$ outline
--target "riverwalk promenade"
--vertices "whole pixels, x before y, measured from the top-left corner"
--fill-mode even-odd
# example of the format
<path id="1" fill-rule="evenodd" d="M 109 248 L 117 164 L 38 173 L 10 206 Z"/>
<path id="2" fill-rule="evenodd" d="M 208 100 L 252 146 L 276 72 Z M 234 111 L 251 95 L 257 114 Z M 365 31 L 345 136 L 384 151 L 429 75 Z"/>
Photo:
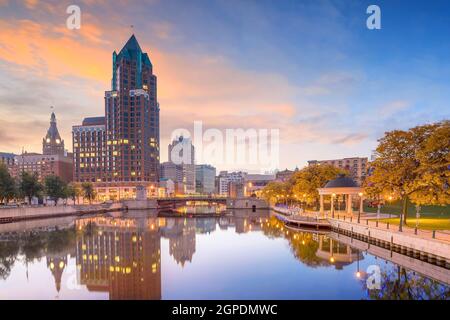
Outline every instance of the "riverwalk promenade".
<path id="1" fill-rule="evenodd" d="M 342 233 L 347 234 L 353 237 L 359 237 L 367 241 L 377 241 L 390 247 L 397 247 L 403 250 L 412 250 L 418 254 L 425 253 L 430 257 L 450 263 L 450 231 L 443 231 L 421 230 L 404 226 L 399 231 L 399 226 L 379 221 L 374 213 L 367 214 L 362 213 L 358 222 L 357 214 L 352 214 L 340 212 L 335 212 L 334 215 L 326 212 L 323 216 L 316 212 L 297 212 L 293 215 L 291 210 L 284 208 L 275 207 L 271 209 L 281 215 L 278 217 L 287 224 L 297 224 L 303 226 L 307 224 L 314 228 L 324 228 L 324 223 L 327 223 L 328 229 Z M 385 216 L 380 215 L 379 218 L 385 218 Z"/>

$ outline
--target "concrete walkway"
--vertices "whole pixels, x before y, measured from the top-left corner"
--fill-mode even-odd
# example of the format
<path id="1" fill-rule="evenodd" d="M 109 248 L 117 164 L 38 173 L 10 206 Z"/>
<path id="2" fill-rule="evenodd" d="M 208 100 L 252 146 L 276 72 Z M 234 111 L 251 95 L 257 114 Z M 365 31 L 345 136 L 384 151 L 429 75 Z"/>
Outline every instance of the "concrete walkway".
<path id="1" fill-rule="evenodd" d="M 450 242 L 450 230 L 437 230 L 437 231 L 418 229 L 417 231 L 413 228 L 403 226 L 402 231 L 399 231 L 399 226 L 380 221 L 377 222 L 377 213 L 362 213 L 360 217 L 360 225 L 362 225 L 382 230 L 388 230 L 392 233 L 411 235 L 423 239 L 433 239 L 446 242 Z M 344 211 L 335 211 L 334 215 L 334 219 L 352 223 L 358 224 L 358 213 L 349 214 Z M 307 212 L 299 213 L 295 214 L 302 217 L 325 219 L 331 219 L 332 215 L 330 211 L 325 211 L 324 215 L 322 215 L 318 212 L 313 212 L 309 211 Z M 283 214 L 289 215 L 289 210 L 285 208 L 273 208 L 273 210 Z M 378 217 L 381 219 L 392 218 L 397 217 L 393 215 L 380 213 Z"/>

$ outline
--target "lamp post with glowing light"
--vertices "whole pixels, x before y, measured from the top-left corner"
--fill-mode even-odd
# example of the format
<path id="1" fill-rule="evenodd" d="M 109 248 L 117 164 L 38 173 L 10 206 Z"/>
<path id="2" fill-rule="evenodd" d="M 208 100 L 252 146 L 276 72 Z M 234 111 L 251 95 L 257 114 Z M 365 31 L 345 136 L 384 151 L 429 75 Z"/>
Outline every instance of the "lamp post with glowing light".
<path id="1" fill-rule="evenodd" d="M 418 228 L 420 216 L 420 212 L 421 208 L 420 205 L 416 205 L 416 229 Z"/>
<path id="2" fill-rule="evenodd" d="M 360 219 L 363 208 L 363 194 L 364 193 L 360 192 L 358 194 L 360 198 L 360 204 L 358 212 L 358 221 L 356 222 L 360 223 Z"/>
<path id="3" fill-rule="evenodd" d="M 399 227 L 399 231 L 402 232 L 403 226 L 403 212 L 401 212 L 400 215 Z M 401 195 L 403 200 L 405 196 L 404 197 L 404 193 L 402 190 Z"/>
<path id="4" fill-rule="evenodd" d="M 388 198 L 388 201 L 390 204 L 393 199 L 392 195 L 391 194 Z M 389 210 L 389 218 L 391 218 L 391 213 Z"/>

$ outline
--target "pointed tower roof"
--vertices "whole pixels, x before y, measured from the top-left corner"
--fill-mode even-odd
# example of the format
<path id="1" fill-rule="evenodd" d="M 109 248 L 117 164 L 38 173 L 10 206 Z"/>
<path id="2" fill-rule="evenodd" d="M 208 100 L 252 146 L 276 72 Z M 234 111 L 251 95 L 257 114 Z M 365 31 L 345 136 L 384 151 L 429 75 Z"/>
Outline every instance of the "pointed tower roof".
<path id="1" fill-rule="evenodd" d="M 50 139 L 50 141 L 55 141 L 56 139 L 61 140 L 61 138 L 57 128 L 56 121 L 56 117 L 54 112 L 53 111 L 51 115 L 50 126 L 46 135 L 46 139 Z"/>
<path id="2" fill-rule="evenodd" d="M 56 121 L 56 117 L 54 112 L 52 112 L 50 122 L 50 126 L 47 131 L 46 135 L 43 139 L 43 154 L 47 155 L 56 154 L 64 154 L 64 141 L 62 140 L 58 130 Z"/>
<path id="3" fill-rule="evenodd" d="M 134 34 L 132 34 L 128 41 L 118 54 L 114 50 L 113 54 L 112 83 L 112 90 L 117 90 L 117 82 L 116 84 L 117 77 L 116 73 L 117 71 L 118 63 L 123 59 L 132 60 L 136 62 L 136 76 L 135 74 L 136 82 L 136 87 L 139 88 L 142 86 L 141 79 L 142 68 L 144 65 L 153 68 L 148 54 L 143 52 Z"/>
<path id="4" fill-rule="evenodd" d="M 142 63 L 146 64 L 151 66 L 151 62 L 147 53 L 142 52 L 142 50 L 134 34 L 132 34 L 132 35 L 121 50 L 115 59 L 119 60 L 123 57 L 130 59 L 138 59 L 142 61 Z"/>
<path id="5" fill-rule="evenodd" d="M 126 49 L 127 50 L 138 50 L 142 51 L 138 42 L 134 34 L 132 34 L 132 35 L 125 45 L 123 49 L 122 50 Z"/>

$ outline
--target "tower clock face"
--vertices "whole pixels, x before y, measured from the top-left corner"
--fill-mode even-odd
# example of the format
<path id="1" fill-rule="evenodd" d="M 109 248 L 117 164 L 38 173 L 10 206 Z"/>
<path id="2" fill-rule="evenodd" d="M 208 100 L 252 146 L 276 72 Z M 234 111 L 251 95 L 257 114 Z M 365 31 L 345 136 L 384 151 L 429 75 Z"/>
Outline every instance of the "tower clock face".
<path id="1" fill-rule="evenodd" d="M 60 142 L 60 139 L 56 139 L 56 143 L 59 144 L 60 144 L 61 140 Z"/>
<path id="2" fill-rule="evenodd" d="M 48 143 L 50 143 L 50 138 L 47 138 L 46 141 Z"/>

